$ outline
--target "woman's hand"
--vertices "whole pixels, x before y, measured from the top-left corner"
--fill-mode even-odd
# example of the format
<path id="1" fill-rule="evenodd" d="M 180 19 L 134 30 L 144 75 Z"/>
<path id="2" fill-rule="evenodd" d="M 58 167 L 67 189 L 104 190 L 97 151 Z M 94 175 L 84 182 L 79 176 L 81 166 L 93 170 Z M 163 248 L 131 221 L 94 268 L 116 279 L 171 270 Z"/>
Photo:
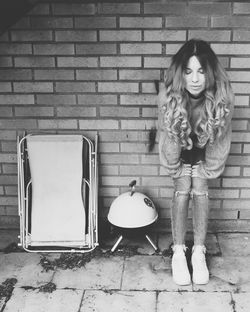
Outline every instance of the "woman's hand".
<path id="1" fill-rule="evenodd" d="M 187 176 L 191 176 L 192 172 L 192 169 L 190 164 L 183 164 L 182 175 Z"/>
<path id="2" fill-rule="evenodd" d="M 194 179 L 194 177 L 198 177 L 198 169 L 199 165 L 193 165 L 191 169 L 191 175 Z"/>

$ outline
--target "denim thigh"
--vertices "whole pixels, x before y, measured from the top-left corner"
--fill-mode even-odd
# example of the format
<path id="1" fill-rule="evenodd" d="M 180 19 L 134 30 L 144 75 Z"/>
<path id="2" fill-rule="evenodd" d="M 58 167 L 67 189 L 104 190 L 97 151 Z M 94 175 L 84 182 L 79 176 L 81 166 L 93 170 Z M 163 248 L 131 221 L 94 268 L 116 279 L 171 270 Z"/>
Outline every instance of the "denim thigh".
<path id="1" fill-rule="evenodd" d="M 173 179 L 174 185 L 174 189 L 175 193 L 178 192 L 185 194 L 189 193 L 191 190 L 191 177 L 189 176 L 181 176 L 181 177 Z"/>

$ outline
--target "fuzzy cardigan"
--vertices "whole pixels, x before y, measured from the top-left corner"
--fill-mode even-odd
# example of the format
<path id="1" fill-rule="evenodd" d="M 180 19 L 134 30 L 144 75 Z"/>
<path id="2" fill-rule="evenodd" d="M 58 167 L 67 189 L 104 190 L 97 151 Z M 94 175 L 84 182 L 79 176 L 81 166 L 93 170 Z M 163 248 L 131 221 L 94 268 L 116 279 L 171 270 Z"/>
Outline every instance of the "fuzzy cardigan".
<path id="1" fill-rule="evenodd" d="M 205 161 L 199 163 L 197 172 L 199 177 L 202 178 L 211 179 L 219 177 L 223 173 L 225 166 L 226 161 L 230 150 L 231 140 L 231 122 L 233 111 L 233 103 L 231 103 L 230 112 L 226 119 L 226 123 L 221 136 L 212 144 L 207 144 L 205 147 Z M 158 95 L 158 113 L 159 111 L 158 120 L 159 142 L 159 155 L 161 164 L 167 169 L 168 174 L 174 178 L 177 178 L 182 175 L 182 163 L 180 157 L 182 149 L 179 143 L 174 142 L 169 136 L 167 131 L 163 124 L 163 108 L 166 89 L 162 88 Z"/>

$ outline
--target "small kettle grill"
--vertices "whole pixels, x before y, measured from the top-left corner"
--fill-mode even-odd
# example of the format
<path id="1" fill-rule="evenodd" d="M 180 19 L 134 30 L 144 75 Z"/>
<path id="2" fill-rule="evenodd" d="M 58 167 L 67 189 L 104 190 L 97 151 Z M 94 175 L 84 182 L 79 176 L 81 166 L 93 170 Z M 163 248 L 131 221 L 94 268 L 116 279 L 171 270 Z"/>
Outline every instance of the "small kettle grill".
<path id="1" fill-rule="evenodd" d="M 159 248 L 154 244 L 148 234 L 148 226 L 154 223 L 158 219 L 158 214 L 154 205 L 151 199 L 147 196 L 141 193 L 135 191 L 136 181 L 137 180 L 133 180 L 129 185 L 130 191 L 122 194 L 117 197 L 112 203 L 109 210 L 108 217 L 109 222 L 117 228 L 118 228 L 120 233 L 126 233 L 130 229 L 139 229 L 143 231 L 146 238 L 156 252 Z M 111 250 L 113 253 L 123 238 L 123 234 L 121 234 Z"/>

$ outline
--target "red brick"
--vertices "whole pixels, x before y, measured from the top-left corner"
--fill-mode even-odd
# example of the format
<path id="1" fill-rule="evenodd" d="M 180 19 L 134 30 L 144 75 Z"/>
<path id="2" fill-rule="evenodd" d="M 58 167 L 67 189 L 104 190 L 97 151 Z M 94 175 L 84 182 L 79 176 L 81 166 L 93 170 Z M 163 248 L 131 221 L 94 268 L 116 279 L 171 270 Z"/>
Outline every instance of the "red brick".
<path id="1" fill-rule="evenodd" d="M 118 121 L 114 120 L 99 120 L 95 119 L 93 120 L 79 120 L 79 125 L 80 129 L 91 129 L 95 130 L 104 129 L 118 129 L 119 125 L 118 126 Z"/>
<path id="2" fill-rule="evenodd" d="M 131 43 L 133 44 L 121 44 L 120 46 L 121 54 L 161 54 L 162 50 L 162 48 L 161 44 L 155 43 L 157 44 L 151 43 L 139 43 L 135 44 Z"/>
<path id="3" fill-rule="evenodd" d="M 0 163 L 15 163 L 17 159 L 15 152 L 14 154 L 12 153 L 13 154 L 9 153 L 0 153 Z"/>
<path id="4" fill-rule="evenodd" d="M 100 116 L 103 117 L 126 117 L 124 118 L 131 117 L 139 117 L 139 108 L 125 107 L 118 107 L 111 106 L 107 107 L 101 107 L 100 110 Z"/>
<path id="5" fill-rule="evenodd" d="M 31 44 L 23 43 L 0 43 L 0 55 L 17 55 L 30 54 L 32 53 L 32 49 Z"/>
<path id="6" fill-rule="evenodd" d="M 140 28 L 138 29 L 147 28 L 161 28 L 162 26 L 162 18 L 160 17 L 120 17 L 120 28 Z"/>
<path id="7" fill-rule="evenodd" d="M 45 69 L 43 70 L 35 70 L 34 73 L 35 80 L 44 80 L 48 81 L 53 80 L 59 81 L 57 80 L 74 80 L 74 71 L 72 70 L 53 69 L 48 69 L 50 70 Z"/>
<path id="8" fill-rule="evenodd" d="M 233 117 L 236 118 L 240 118 L 245 119 L 245 118 L 249 119 L 250 117 L 250 108 L 236 108 L 234 109 L 234 113 Z"/>
<path id="9" fill-rule="evenodd" d="M 5 186 L 5 191 L 6 195 L 18 195 L 18 191 L 17 187 L 13 186 Z"/>
<path id="10" fill-rule="evenodd" d="M 98 62 L 97 57 L 59 57 L 57 58 L 58 62 L 58 67 L 97 67 Z"/>
<path id="11" fill-rule="evenodd" d="M 107 105 L 117 104 L 117 95 L 113 95 L 109 94 L 108 95 L 98 94 L 88 94 L 86 95 L 78 95 L 78 100 L 79 104 L 83 104 L 90 105 L 92 104 L 97 105 L 104 105 L 109 104 Z"/>
<path id="12" fill-rule="evenodd" d="M 76 73 L 76 79 L 79 80 L 97 81 L 104 80 L 117 80 L 117 70 L 99 70 L 101 69 L 94 70 L 88 69 L 84 69 L 82 70 L 77 70 Z"/>
<path id="13" fill-rule="evenodd" d="M 122 143 L 120 144 L 121 148 L 121 152 L 126 153 L 133 153 L 138 154 L 143 153 L 144 155 L 147 150 L 147 147 L 145 143 L 141 143 L 135 142 L 137 143 L 133 143 L 129 142 L 131 143 Z"/>
<path id="14" fill-rule="evenodd" d="M 224 178 L 222 183 L 223 187 L 235 187 L 233 188 L 241 187 L 239 188 L 243 187 L 244 188 L 249 187 L 250 183 L 250 179 L 244 178 Z"/>
<path id="15" fill-rule="evenodd" d="M 60 117 L 79 117 L 83 118 L 88 117 L 96 117 L 96 108 L 92 107 L 81 107 L 73 106 L 75 107 L 70 106 L 72 107 L 58 107 L 57 110 L 57 116 Z"/>
<path id="16" fill-rule="evenodd" d="M 35 15 L 48 15 L 50 14 L 50 10 L 49 5 L 48 3 L 38 3 L 27 13 L 32 16 Z"/>
<path id="17" fill-rule="evenodd" d="M 243 1 L 239 2 L 241 3 L 233 3 L 233 14 L 250 14 L 250 3 L 243 3 Z"/>
<path id="18" fill-rule="evenodd" d="M 54 109 L 51 107 L 37 107 L 32 106 L 34 107 L 16 107 L 15 110 L 15 116 L 20 117 L 20 116 L 27 117 L 32 117 L 49 116 L 54 116 Z"/>
<path id="19" fill-rule="evenodd" d="M 83 17 L 85 18 L 80 17 L 76 17 L 75 20 L 75 28 L 94 29 L 117 28 L 116 27 L 116 18 L 114 17 L 102 17 L 98 16 L 100 17 Z"/>
<path id="20" fill-rule="evenodd" d="M 244 168 L 243 171 L 243 176 L 245 177 L 249 177 L 250 175 L 250 168 L 248 167 L 246 168 Z M 248 192 L 249 194 L 249 198 L 250 196 L 250 192 Z"/>
<path id="21" fill-rule="evenodd" d="M 236 44 L 223 43 L 219 44 L 212 44 L 211 46 L 215 53 L 220 54 L 226 54 L 226 55 L 230 54 L 234 55 L 238 54 L 239 55 L 250 54 L 250 44 Z"/>
<path id="22" fill-rule="evenodd" d="M 237 156 L 229 155 L 229 157 L 227 163 L 227 164 L 232 165 L 238 165 L 240 163 L 242 165 L 248 165 L 250 162 L 250 156 Z"/>
<path id="23" fill-rule="evenodd" d="M 156 80 L 160 80 L 160 71 L 158 70 L 141 70 L 135 69 L 137 70 L 119 70 L 119 79 L 122 80 L 151 80 L 149 81 Z"/>
<path id="24" fill-rule="evenodd" d="M 101 164 L 139 164 L 139 157 L 138 155 L 124 154 L 121 153 L 117 154 L 101 154 L 100 159 Z"/>
<path id="25" fill-rule="evenodd" d="M 147 140 L 147 137 L 144 132 L 140 131 L 129 131 L 122 130 L 118 131 L 114 131 L 110 132 L 111 131 L 106 131 L 100 132 L 100 140 L 104 142 L 114 142 L 112 141 L 121 142 L 125 142 L 140 141 Z"/>
<path id="26" fill-rule="evenodd" d="M 230 177 L 236 176 L 240 176 L 240 167 L 226 167 L 223 173 L 223 176 L 229 177 L 232 176 Z"/>
<path id="27" fill-rule="evenodd" d="M 209 42 L 226 41 L 230 41 L 231 32 L 228 30 L 216 30 L 218 31 L 212 30 L 189 30 L 188 33 L 188 39 L 195 38 L 201 38 Z"/>
<path id="28" fill-rule="evenodd" d="M 0 105 L 3 104 L 3 105 L 24 104 L 34 104 L 34 95 L 30 95 L 16 94 L 10 94 L 6 95 L 0 95 Z"/>
<path id="29" fill-rule="evenodd" d="M 203 17 L 205 16 L 199 17 L 201 16 L 196 16 L 195 18 L 192 16 L 185 16 L 181 17 L 170 16 L 166 17 L 166 19 L 165 24 L 167 28 L 191 28 L 207 27 L 208 25 L 208 17 Z"/>
<path id="30" fill-rule="evenodd" d="M 234 93 L 241 94 L 247 94 L 249 93 L 250 83 L 232 83 L 231 86 L 232 84 L 232 88 L 234 92 Z"/>
<path id="31" fill-rule="evenodd" d="M 249 142 L 250 140 L 250 133 L 238 132 L 234 132 L 232 135 L 232 141 L 235 142 Z M 238 161 L 240 162 L 240 158 Z"/>
<path id="32" fill-rule="evenodd" d="M 28 56 L 29 57 L 15 57 L 14 60 L 15 67 L 26 67 L 31 68 L 36 67 L 34 68 L 43 67 L 55 67 L 55 58 L 53 57 Z"/>
<path id="33" fill-rule="evenodd" d="M 247 83 L 250 79 L 250 72 L 244 71 L 229 71 L 227 72 L 229 76 L 231 82 L 238 82 L 242 81 L 240 82 L 246 81 Z"/>
<path id="34" fill-rule="evenodd" d="M 39 129 L 77 129 L 77 121 L 72 119 L 68 120 L 69 119 L 65 120 L 61 119 L 59 120 L 53 119 L 55 120 L 38 120 L 38 125 Z"/>
<path id="35" fill-rule="evenodd" d="M 147 31 L 148 30 L 144 31 L 144 41 L 164 41 L 162 42 L 171 41 L 185 41 L 186 37 L 186 31 L 182 30 L 157 30 Z"/>
<path id="36" fill-rule="evenodd" d="M 30 24 L 30 20 L 28 16 L 24 16 L 20 18 L 11 28 L 12 29 L 19 29 L 17 30 L 24 29 L 29 29 L 31 28 Z"/>
<path id="37" fill-rule="evenodd" d="M 120 166 L 120 174 L 123 175 L 131 175 L 133 174 L 141 176 L 155 176 L 158 174 L 158 170 L 157 166 L 149 166 L 141 165 L 137 166 L 129 165 L 131 166 L 122 165 L 124 166 Z"/>
<path id="38" fill-rule="evenodd" d="M 226 209 L 248 209 L 250 204 L 250 201 L 248 200 L 241 200 L 237 199 L 239 200 L 224 200 L 223 203 L 223 208 Z"/>
<path id="39" fill-rule="evenodd" d="M 121 95 L 121 104 L 126 105 L 156 105 L 156 96 L 154 95 L 145 95 L 138 94 L 134 95 Z"/>
<path id="40" fill-rule="evenodd" d="M 38 94 L 36 97 L 37 101 L 37 104 L 48 105 L 71 105 L 76 104 L 76 99 L 75 95 L 63 94 L 65 95 L 55 94 Z"/>
<path id="41" fill-rule="evenodd" d="M 236 143 L 231 143 L 230 153 L 235 154 L 241 154 L 242 148 L 242 144 Z"/>
<path id="42" fill-rule="evenodd" d="M 0 135 L 0 139 L 3 140 L 16 140 L 16 131 L 2 130 L 1 129 Z"/>
<path id="43" fill-rule="evenodd" d="M 153 126 L 154 128 L 155 124 L 154 121 L 150 120 L 141 120 L 135 119 L 137 120 L 122 120 L 121 123 L 121 129 L 135 129 L 140 130 L 138 129 L 145 130 L 150 130 Z"/>
<path id="44" fill-rule="evenodd" d="M 249 31 L 243 30 L 234 30 L 233 33 L 233 41 L 244 41 L 242 42 L 250 41 L 250 31 L 248 30 Z"/>
<path id="45" fill-rule="evenodd" d="M 100 143 L 99 148 L 102 152 L 103 153 L 114 153 L 119 152 L 119 144 L 117 143 L 109 143 L 105 142 L 107 143 Z M 118 173 L 117 174 L 118 176 Z"/>
<path id="46" fill-rule="evenodd" d="M 243 153 L 250 153 L 250 144 L 244 144 Z"/>
<path id="47" fill-rule="evenodd" d="M 232 123 L 232 127 L 233 131 L 247 130 L 248 125 L 248 121 L 246 120 L 241 120 L 239 123 L 239 120 L 233 120 Z"/>
<path id="48" fill-rule="evenodd" d="M 17 197 L 8 197 L 4 196 L 6 197 L 0 197 L 0 205 L 10 206 L 17 205 L 18 203 Z"/>
<path id="49" fill-rule="evenodd" d="M 158 114 L 158 108 L 143 108 L 142 111 L 142 117 L 153 117 L 157 118 Z"/>
<path id="50" fill-rule="evenodd" d="M 12 57 L 8 57 L 0 56 L 1 67 L 4 68 L 12 67 Z"/>
<path id="51" fill-rule="evenodd" d="M 117 52 L 116 44 L 106 43 L 90 43 L 88 44 L 76 44 L 76 54 L 83 55 L 99 55 L 116 54 Z"/>
<path id="52" fill-rule="evenodd" d="M 164 56 L 162 57 L 145 57 L 144 60 L 144 68 L 165 68 L 169 67 L 171 60 L 171 58 L 169 57 Z"/>
<path id="53" fill-rule="evenodd" d="M 167 3 L 144 3 L 144 13 L 147 14 L 161 14 L 174 15 L 178 15 L 185 16 L 185 15 L 187 12 L 187 7 L 186 2 L 182 1 L 184 2 L 173 3 L 175 2 Z"/>
<path id="54" fill-rule="evenodd" d="M 102 92 L 123 93 L 138 93 L 139 91 L 138 83 L 120 82 L 99 82 L 98 85 L 98 92 Z"/>
<path id="55" fill-rule="evenodd" d="M 235 198 L 239 198 L 239 190 L 229 189 L 231 190 L 225 189 L 210 189 L 209 192 L 209 197 L 213 199 L 218 199 Z"/>
<path id="56" fill-rule="evenodd" d="M 138 177 L 136 177 L 133 175 L 131 176 L 124 177 L 110 176 L 102 177 L 101 182 L 102 185 L 105 186 L 113 185 L 120 186 L 128 186 L 131 180 L 138 179 Z"/>
<path id="57" fill-rule="evenodd" d="M 74 44 L 72 43 L 63 43 L 59 44 L 57 43 L 47 44 L 43 43 L 45 44 L 33 44 L 34 54 L 37 55 L 73 55 L 74 53 Z"/>
<path id="58" fill-rule="evenodd" d="M 211 27 L 220 28 L 220 27 L 225 28 L 231 28 L 244 27 L 250 23 L 250 17 L 246 16 L 222 16 L 218 17 L 212 17 L 211 20 Z"/>
<path id="59" fill-rule="evenodd" d="M 37 128 L 37 124 L 36 120 L 32 119 L 10 119 L 12 120 L 7 119 L 3 120 L 4 119 L 0 120 L 0 128 L 3 129 L 11 129 L 22 130 L 35 129 Z"/>
<path id="60" fill-rule="evenodd" d="M 78 93 L 81 92 L 95 92 L 95 84 L 91 82 L 57 82 L 56 85 L 56 92 Z"/>
<path id="61" fill-rule="evenodd" d="M 17 41 L 18 42 L 23 42 L 30 41 L 34 42 L 39 41 L 51 41 L 52 39 L 52 31 L 42 30 L 30 31 L 32 30 L 27 31 L 21 30 L 23 31 L 19 31 L 15 30 L 16 31 L 11 31 L 11 38 L 13 42 Z"/>
<path id="62" fill-rule="evenodd" d="M 247 69 L 245 68 L 250 68 L 250 58 L 246 57 L 247 58 L 233 57 L 231 59 L 231 67 L 234 68 L 242 68 Z"/>
<path id="63" fill-rule="evenodd" d="M 127 41 L 141 41 L 141 31 L 137 30 L 103 30 L 105 31 L 100 31 L 100 41 L 118 41 L 122 42 Z"/>
<path id="64" fill-rule="evenodd" d="M 235 106 L 248 106 L 249 104 L 249 97 L 247 96 L 235 96 Z"/>
<path id="65" fill-rule="evenodd" d="M 7 185 L 16 185 L 17 181 L 17 176 L 15 175 L 0 175 L 0 184 L 4 186 Z M 0 163 L 1 161 L 1 153 L 0 155 Z"/>
<path id="66" fill-rule="evenodd" d="M 78 41 L 85 42 L 90 42 L 97 41 L 97 35 L 96 31 L 92 31 L 74 30 L 65 30 L 61 31 L 57 30 L 59 31 L 55 31 L 55 37 L 56 41 L 67 42 L 80 42 Z"/>
<path id="67" fill-rule="evenodd" d="M 133 57 L 127 56 L 129 57 L 124 56 L 120 57 L 121 56 L 115 56 L 111 57 L 100 57 L 100 61 L 101 67 L 141 67 L 141 57 Z"/>
<path id="68" fill-rule="evenodd" d="M 73 28 L 73 18 L 71 17 L 41 17 L 35 16 L 37 17 L 33 18 L 30 19 L 31 25 L 32 28 L 35 29 L 39 28 L 40 29 L 48 29 L 67 28 Z"/>
<path id="69" fill-rule="evenodd" d="M 12 109 L 11 107 L 0 107 L 0 115 L 2 118 L 5 117 L 11 117 L 13 116 Z"/>
<path id="70" fill-rule="evenodd" d="M 13 84 L 14 90 L 14 92 L 20 92 L 31 93 L 35 92 L 42 93 L 51 92 L 53 91 L 53 87 L 52 83 L 44 82 L 16 82 Z"/>
<path id="71" fill-rule="evenodd" d="M 199 3 L 192 2 L 188 4 L 189 14 L 193 16 L 195 15 L 204 16 L 210 15 L 212 16 L 223 15 L 230 15 L 231 11 L 231 6 L 230 2 L 222 3 L 205 3 L 197 2 Z"/>
<path id="72" fill-rule="evenodd" d="M 146 83 L 142 83 L 142 93 L 156 93 L 156 88 L 155 83 L 151 82 L 150 83 L 148 82 Z"/>
<path id="73" fill-rule="evenodd" d="M 98 13 L 103 14 L 139 14 L 140 12 L 140 4 L 138 3 L 129 3 L 125 2 L 127 3 L 100 3 L 99 7 L 98 8 Z"/>
<path id="74" fill-rule="evenodd" d="M 75 3 L 57 3 L 52 5 L 52 11 L 54 15 L 78 15 L 91 15 L 95 14 L 95 4 L 87 3 L 89 4 Z"/>
<path id="75" fill-rule="evenodd" d="M 0 82 L 0 92 L 4 93 L 7 92 L 11 92 L 11 83 L 9 82 Z"/>
<path id="76" fill-rule="evenodd" d="M 11 152 L 16 153 L 17 151 L 17 146 L 16 141 L 12 142 L 14 141 L 3 141 L 2 144 L 2 151 L 5 152 L 9 152 L 9 153 Z M 15 168 L 18 166 L 14 165 L 8 165 L 9 168 L 9 166 L 11 167 L 15 166 Z M 14 172 L 17 173 L 17 170 Z"/>

